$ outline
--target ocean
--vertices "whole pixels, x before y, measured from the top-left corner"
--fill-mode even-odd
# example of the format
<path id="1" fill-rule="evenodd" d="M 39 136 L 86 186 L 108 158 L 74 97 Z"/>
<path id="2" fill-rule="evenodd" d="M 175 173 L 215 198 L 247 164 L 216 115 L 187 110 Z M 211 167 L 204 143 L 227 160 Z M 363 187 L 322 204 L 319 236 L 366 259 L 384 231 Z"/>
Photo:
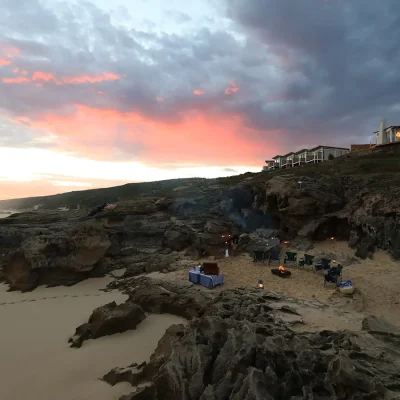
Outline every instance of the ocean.
<path id="1" fill-rule="evenodd" d="M 11 212 L 5 211 L 0 210 L 0 219 L 3 218 L 5 218 L 9 216 L 10 214 L 11 216 Z"/>

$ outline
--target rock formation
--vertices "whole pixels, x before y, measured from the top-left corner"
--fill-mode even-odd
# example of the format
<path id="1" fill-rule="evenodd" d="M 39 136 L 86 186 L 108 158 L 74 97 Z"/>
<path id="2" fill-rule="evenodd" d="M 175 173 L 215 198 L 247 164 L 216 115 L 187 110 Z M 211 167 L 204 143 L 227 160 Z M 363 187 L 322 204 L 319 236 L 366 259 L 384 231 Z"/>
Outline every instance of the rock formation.
<path id="1" fill-rule="evenodd" d="M 388 251 L 394 259 L 400 260 L 400 228 L 399 173 L 391 174 L 387 167 L 400 168 L 400 155 L 387 155 L 379 153 L 355 159 L 339 158 L 322 164 L 302 167 L 272 173 L 246 174 L 242 176 L 218 179 L 193 179 L 126 185 L 120 187 L 52 196 L 40 199 L 0 202 L 8 207 L 42 203 L 40 210 L 19 213 L 0 220 L 0 263 L 3 279 L 10 283 L 11 289 L 30 290 L 38 285 L 73 284 L 82 279 L 117 268 L 126 268 L 128 276 L 156 271 L 179 269 L 182 253 L 197 259 L 204 256 L 222 257 L 226 234 L 241 237 L 238 250 L 249 252 L 272 237 L 293 241 L 299 249 L 310 249 L 313 240 L 321 240 L 331 237 L 348 241 L 358 257 L 371 257 L 377 248 Z M 115 209 L 101 212 L 91 219 L 82 205 L 91 206 L 107 201 L 105 193 L 109 193 L 108 201 L 118 201 Z M 70 211 L 45 210 L 51 208 L 67 207 Z"/>
<path id="2" fill-rule="evenodd" d="M 71 347 L 81 347 L 83 341 L 90 339 L 95 339 L 104 336 L 123 332 L 131 329 L 135 329 L 137 325 L 145 319 L 145 314 L 140 306 L 130 303 L 126 303 L 118 305 L 114 302 L 111 302 L 94 310 L 91 315 L 88 322 L 76 328 L 74 336 L 70 338 Z"/>
<path id="3" fill-rule="evenodd" d="M 128 301 L 152 312 L 166 312 L 188 316 L 191 320 L 187 326 L 172 326 L 160 341 L 157 349 L 148 363 L 115 368 L 102 378 L 112 385 L 122 381 L 130 382 L 136 388 L 131 394 L 122 396 L 121 400 L 155 399 L 165 400 L 276 399 L 308 400 L 341 399 L 345 400 L 368 399 L 400 399 L 400 337 L 395 329 L 375 318 L 363 322 L 365 332 L 354 333 L 345 331 L 297 332 L 292 328 L 302 320 L 298 318 L 302 308 L 300 302 L 289 308 L 288 300 L 274 293 L 242 289 L 229 290 L 219 293 L 193 290 L 188 287 L 142 278 L 138 280 L 126 280 L 118 284 L 130 297 Z M 293 315 L 297 318 L 287 320 L 280 318 L 280 314 Z M 200 304 L 201 292 L 207 293 Z"/>

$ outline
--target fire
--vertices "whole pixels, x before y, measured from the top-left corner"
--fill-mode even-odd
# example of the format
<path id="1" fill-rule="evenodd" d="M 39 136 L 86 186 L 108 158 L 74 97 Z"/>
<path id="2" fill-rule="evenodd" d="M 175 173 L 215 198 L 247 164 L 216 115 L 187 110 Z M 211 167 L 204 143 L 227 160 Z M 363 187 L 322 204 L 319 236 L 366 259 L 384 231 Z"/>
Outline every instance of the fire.
<path id="1" fill-rule="evenodd" d="M 281 271 L 285 271 L 285 268 L 282 266 L 280 266 L 277 268 Z"/>

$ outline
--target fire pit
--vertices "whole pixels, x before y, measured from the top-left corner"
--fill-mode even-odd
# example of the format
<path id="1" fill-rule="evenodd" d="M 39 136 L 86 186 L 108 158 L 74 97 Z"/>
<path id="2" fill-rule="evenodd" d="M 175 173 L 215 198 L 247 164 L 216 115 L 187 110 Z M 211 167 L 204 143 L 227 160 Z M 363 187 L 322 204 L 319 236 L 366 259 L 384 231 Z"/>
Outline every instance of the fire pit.
<path id="1" fill-rule="evenodd" d="M 282 278 L 287 278 L 291 276 L 291 272 L 287 270 L 282 266 L 277 267 L 279 268 L 271 269 L 271 273 Z"/>

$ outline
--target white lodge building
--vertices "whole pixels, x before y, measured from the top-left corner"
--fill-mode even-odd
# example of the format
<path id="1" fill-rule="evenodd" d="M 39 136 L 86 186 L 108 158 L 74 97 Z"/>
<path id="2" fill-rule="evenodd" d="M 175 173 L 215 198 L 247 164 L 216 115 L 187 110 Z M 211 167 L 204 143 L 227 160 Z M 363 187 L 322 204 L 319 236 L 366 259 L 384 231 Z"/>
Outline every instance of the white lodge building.
<path id="1" fill-rule="evenodd" d="M 329 146 L 320 146 L 322 145 L 309 149 L 303 149 L 296 152 L 291 152 L 284 155 L 278 155 L 272 158 L 272 160 L 265 160 L 266 164 L 263 168 L 263 171 L 268 171 L 276 169 L 286 168 L 290 168 L 305 164 L 312 163 L 316 163 L 328 161 L 331 154 L 334 158 L 347 154 L 349 152 L 348 148 L 335 147 Z"/>
<path id="2" fill-rule="evenodd" d="M 396 142 L 400 142 L 400 126 L 392 126 L 386 127 L 386 123 L 384 119 L 382 119 L 380 123 L 380 128 L 378 131 L 374 132 L 376 135 L 376 145 L 382 145 Z"/>

